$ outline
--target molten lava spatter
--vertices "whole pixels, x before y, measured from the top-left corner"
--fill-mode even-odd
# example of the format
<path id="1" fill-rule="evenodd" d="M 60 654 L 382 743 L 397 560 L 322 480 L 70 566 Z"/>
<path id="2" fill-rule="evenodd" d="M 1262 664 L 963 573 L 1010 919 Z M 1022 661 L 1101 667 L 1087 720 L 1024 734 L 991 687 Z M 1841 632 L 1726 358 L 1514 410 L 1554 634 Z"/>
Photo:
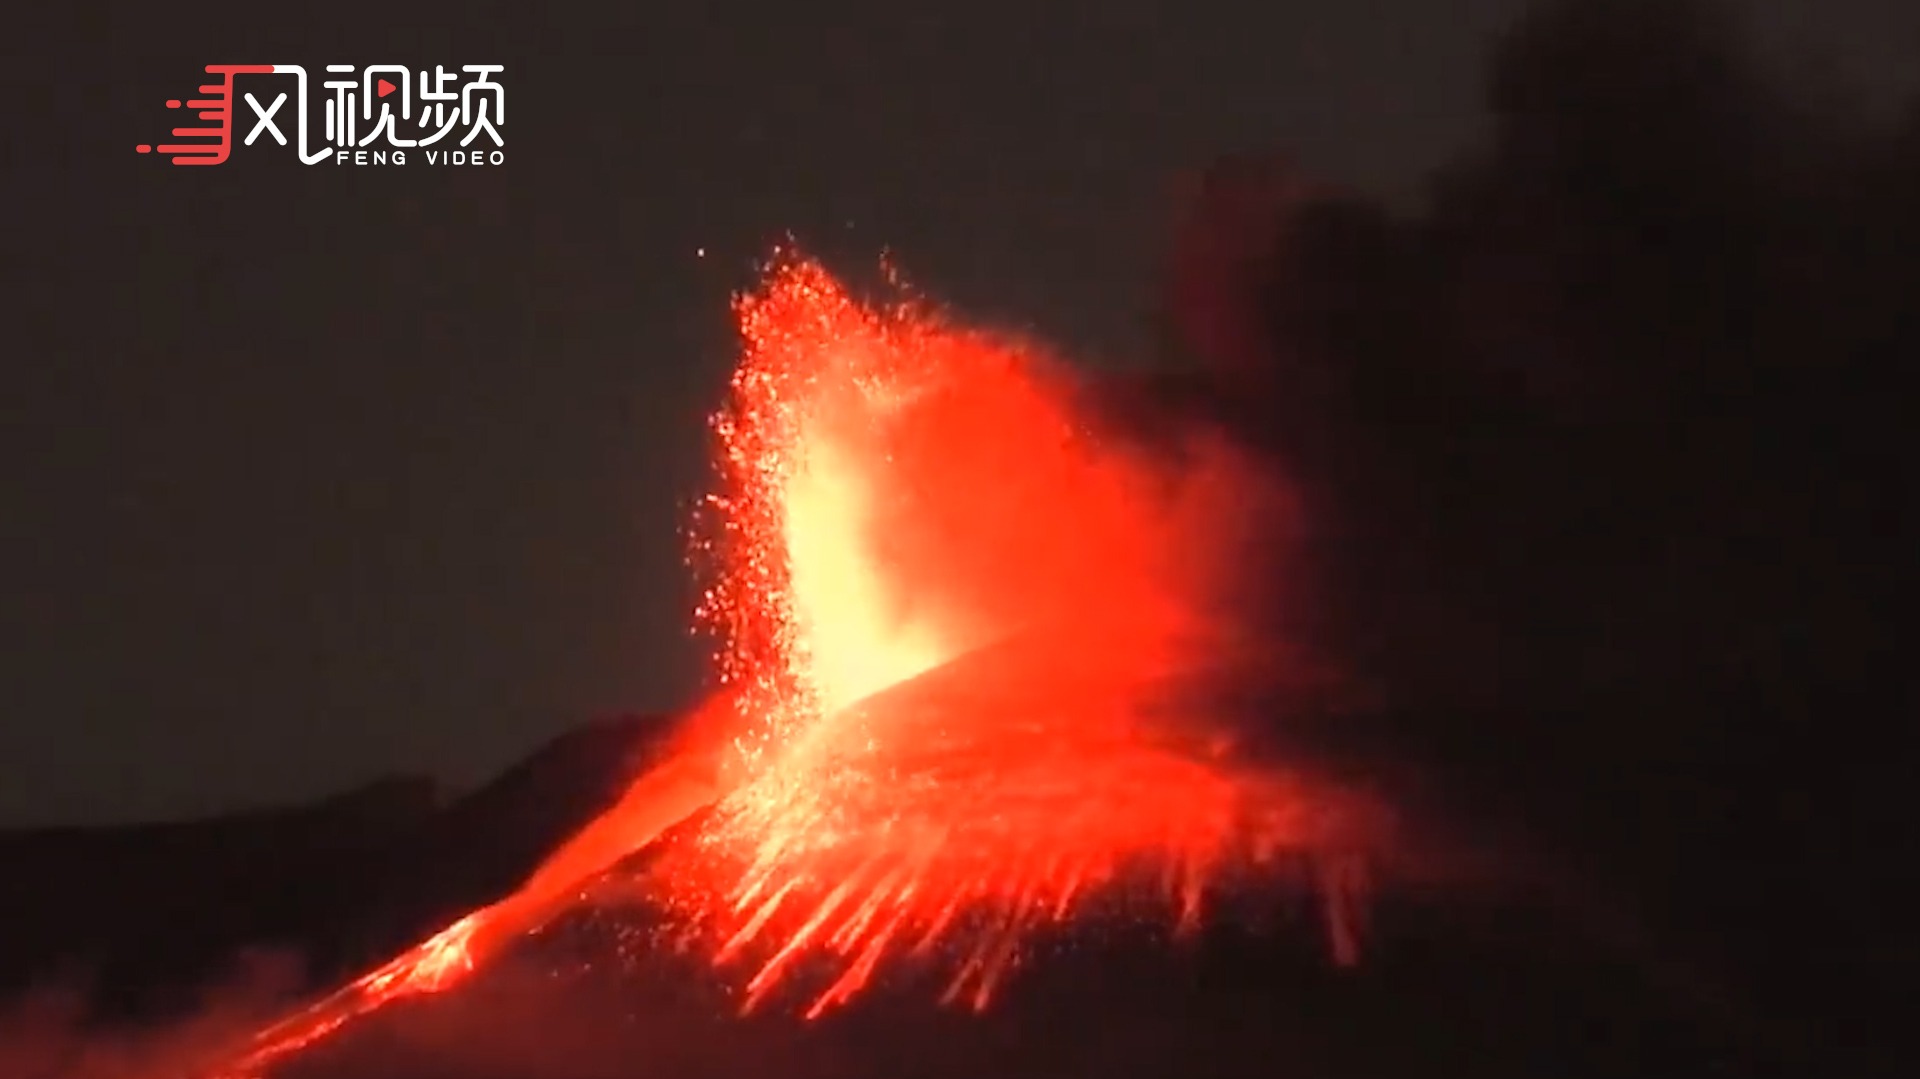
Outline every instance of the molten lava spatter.
<path id="1" fill-rule="evenodd" d="M 960 328 L 911 303 L 877 311 L 858 304 L 816 264 L 788 260 L 740 310 L 749 349 L 718 427 L 729 463 L 713 550 L 728 572 L 703 609 L 729 643 L 722 668 L 746 680 L 748 780 L 725 799 L 701 842 L 667 863 L 671 890 L 720 936 L 719 959 L 758 952 L 746 1002 L 758 1001 L 809 951 L 839 956 L 842 974 L 814 999 L 814 1013 L 855 993 L 888 955 L 947 950 L 958 965 L 948 993 L 983 1007 L 1028 929 L 1073 915 L 1100 884 L 1145 876 L 1189 920 L 1214 872 L 1273 852 L 1323 849 L 1338 823 L 1296 779 L 1242 770 L 1208 752 L 1214 727 L 1197 694 L 1230 638 L 1212 612 L 1232 517 L 1260 493 L 1222 450 L 1192 446 L 1178 469 L 1108 444 L 1068 407 L 1068 377 L 1034 346 Z"/>
<path id="2" fill-rule="evenodd" d="M 811 993 L 810 1015 L 852 997 L 889 958 L 919 956 L 950 963 L 949 997 L 983 1007 L 1033 929 L 1080 914 L 1099 896 L 1144 889 L 1175 922 L 1190 923 L 1210 882 L 1281 852 L 1333 855 L 1352 834 L 1347 802 L 1292 776 L 1234 761 L 1211 695 L 1238 646 L 1214 603 L 1232 585 L 1223 544 L 1250 503 L 1268 493 L 1220 447 L 1186 446 L 1177 466 L 1108 441 L 1069 405 L 1071 378 L 1034 345 L 962 328 L 915 302 L 866 307 L 815 263 L 782 255 L 761 291 L 738 303 L 746 353 L 717 421 L 721 487 L 705 504 L 697 549 L 708 584 L 697 618 L 715 636 L 721 692 L 684 728 L 674 753 L 544 864 L 522 889 L 258 1036 L 210 1074 L 248 1076 L 392 999 L 442 990 L 575 903 L 595 879 L 709 805 L 708 822 L 645 869 L 644 889 L 710 944 L 716 965 L 751 959 L 743 1003 L 750 1008 L 818 956 L 830 977 Z M 1346 883 L 1328 897 L 1339 950 L 1347 950 Z"/>

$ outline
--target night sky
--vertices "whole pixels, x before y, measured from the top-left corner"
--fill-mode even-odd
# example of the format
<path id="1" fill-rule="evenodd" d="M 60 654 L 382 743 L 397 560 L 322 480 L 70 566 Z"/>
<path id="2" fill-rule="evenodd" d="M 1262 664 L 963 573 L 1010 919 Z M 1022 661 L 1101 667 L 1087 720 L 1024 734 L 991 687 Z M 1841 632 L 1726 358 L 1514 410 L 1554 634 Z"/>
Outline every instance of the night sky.
<path id="1" fill-rule="evenodd" d="M 0 826 L 174 816 L 315 796 L 396 771 L 474 782 L 573 724 L 609 711 L 674 709 L 696 692 L 703 667 L 688 634 L 681 509 L 706 479 L 705 413 L 717 402 L 733 357 L 727 298 L 782 232 L 856 271 L 891 247 L 914 280 L 968 313 L 1038 331 L 1091 361 L 1140 359 L 1173 176 L 1227 151 L 1281 150 L 1311 174 L 1411 204 L 1425 174 L 1475 138 L 1483 54 L 1524 2 L 1184 3 L 749 4 L 709 13 L 632 4 L 563 12 L 526 4 L 286 13 L 223 0 L 214 6 L 79 8 L 31 15 L 7 67 L 18 88 L 6 170 L 9 343 L 0 410 Z M 165 137 L 165 98 L 188 96 L 208 62 L 504 64 L 506 164 L 484 168 L 302 166 L 258 147 L 215 169 L 181 169 L 132 148 Z M 1753 3 L 1762 36 L 1788 69 L 1889 101 L 1914 81 L 1920 9 L 1883 0 L 1770 0 Z"/>

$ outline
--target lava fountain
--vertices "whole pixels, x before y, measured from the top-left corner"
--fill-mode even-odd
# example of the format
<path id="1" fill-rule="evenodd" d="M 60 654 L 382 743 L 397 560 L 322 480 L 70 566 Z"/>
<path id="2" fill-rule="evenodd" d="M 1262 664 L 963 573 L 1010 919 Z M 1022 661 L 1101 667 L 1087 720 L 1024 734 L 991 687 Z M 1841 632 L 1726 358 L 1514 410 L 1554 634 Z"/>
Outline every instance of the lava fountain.
<path id="1" fill-rule="evenodd" d="M 1284 853 L 1335 859 L 1374 826 L 1353 801 L 1285 771 L 1239 759 L 1216 703 L 1221 685 L 1284 661 L 1271 647 L 1253 651 L 1223 615 L 1241 522 L 1278 493 L 1223 446 L 1198 440 L 1175 453 L 1147 453 L 1103 433 L 1076 407 L 1075 379 L 1037 345 L 964 327 L 901 292 L 886 306 L 861 304 L 819 265 L 782 252 L 759 290 L 736 304 L 746 350 L 714 427 L 720 452 L 718 490 L 703 503 L 694 545 L 707 588 L 696 616 L 714 638 L 720 692 L 681 731 L 677 751 L 545 863 L 519 891 L 259 1035 L 210 1073 L 247 1076 L 397 997 L 439 991 L 579 901 L 593 881 L 704 809 L 701 825 L 667 844 L 637 883 L 727 970 L 747 964 L 742 1007 L 753 1007 L 788 981 L 811 981 L 809 1016 L 852 998 L 891 959 L 950 963 L 949 998 L 984 1008 L 1034 930 L 1082 914 L 1103 897 L 1144 892 L 1178 924 L 1191 924 L 1211 883 Z M 1345 885 L 1328 895 L 1337 953 L 1351 952 Z"/>
<path id="2" fill-rule="evenodd" d="M 855 994 L 888 956 L 942 953 L 956 966 L 947 995 L 984 1007 L 1029 930 L 1073 916 L 1115 883 L 1143 883 L 1165 895 L 1176 919 L 1190 924 L 1212 876 L 1278 853 L 1332 849 L 1355 819 L 1299 777 L 1236 764 L 1224 750 L 1226 730 L 1206 709 L 1208 682 L 1243 676 L 1242 644 L 1222 612 L 1241 522 L 1276 490 L 1221 445 L 1202 442 L 1152 454 L 1104 433 L 1076 409 L 1073 377 L 1033 344 L 961 328 L 910 300 L 880 311 L 859 304 L 817 265 L 789 259 L 739 308 L 748 350 L 718 424 L 728 469 L 708 552 L 725 568 L 702 613 L 720 632 L 723 671 L 741 682 L 747 779 L 722 801 L 713 821 L 660 870 L 683 910 L 715 932 L 720 961 L 759 954 L 745 993 L 750 1007 L 783 980 L 801 955 L 835 955 L 841 972 L 812 998 L 811 1015 Z"/>

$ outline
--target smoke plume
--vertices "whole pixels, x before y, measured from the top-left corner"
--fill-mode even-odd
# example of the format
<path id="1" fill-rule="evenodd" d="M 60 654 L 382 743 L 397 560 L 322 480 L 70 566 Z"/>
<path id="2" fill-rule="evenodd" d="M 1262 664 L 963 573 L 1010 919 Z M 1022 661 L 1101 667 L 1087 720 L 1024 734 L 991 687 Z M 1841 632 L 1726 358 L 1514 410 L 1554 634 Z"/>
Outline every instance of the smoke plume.
<path id="1" fill-rule="evenodd" d="M 1276 161 L 1227 161 L 1207 174 L 1174 254 L 1168 317 L 1190 365 L 1155 388 L 1281 461 L 1309 507 L 1313 631 L 1381 700 L 1348 731 L 1447 773 L 1459 798 L 1512 820 L 1644 903 L 1649 920 L 1713 953 L 1710 961 L 1780 1010 L 1859 1033 L 1888 1006 L 1828 992 L 1900 956 L 1889 853 L 1903 847 L 1897 757 L 1880 748 L 1913 707 L 1897 648 L 1912 609 L 1911 483 L 1902 461 L 1901 378 L 1920 346 L 1920 102 L 1888 129 L 1825 113 L 1769 80 L 1718 7 L 1638 1 L 1544 7 L 1505 36 L 1488 77 L 1491 138 L 1432 179 L 1427 207 L 1411 216 L 1311 183 Z"/>

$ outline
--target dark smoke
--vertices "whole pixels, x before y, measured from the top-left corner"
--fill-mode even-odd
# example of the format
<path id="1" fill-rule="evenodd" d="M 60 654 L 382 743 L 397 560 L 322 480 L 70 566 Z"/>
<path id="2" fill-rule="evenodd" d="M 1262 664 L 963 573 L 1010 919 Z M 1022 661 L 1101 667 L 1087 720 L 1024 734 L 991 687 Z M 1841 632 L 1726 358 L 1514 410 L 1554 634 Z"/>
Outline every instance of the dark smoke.
<path id="1" fill-rule="evenodd" d="M 1907 860 L 1904 757 L 1891 750 L 1915 703 L 1900 647 L 1912 608 L 1912 488 L 1904 459 L 1905 369 L 1920 359 L 1920 101 L 1892 131 L 1821 113 L 1763 79 L 1732 22 L 1706 6 L 1648 1 L 1557 4 L 1524 21 L 1503 40 L 1487 86 L 1495 122 L 1489 143 L 1433 178 L 1429 207 L 1415 217 L 1308 184 L 1278 163 L 1234 160 L 1210 172 L 1176 257 L 1171 321 L 1194 366 L 1161 387 L 1275 456 L 1305 489 L 1313 531 L 1314 632 L 1381 702 L 1349 729 L 1445 773 L 1459 802 L 1509 823 L 1634 903 L 1647 923 L 1734 986 L 1757 1023 L 1860 1056 L 1898 1012 L 1876 989 L 1915 958 L 1893 889 Z"/>

